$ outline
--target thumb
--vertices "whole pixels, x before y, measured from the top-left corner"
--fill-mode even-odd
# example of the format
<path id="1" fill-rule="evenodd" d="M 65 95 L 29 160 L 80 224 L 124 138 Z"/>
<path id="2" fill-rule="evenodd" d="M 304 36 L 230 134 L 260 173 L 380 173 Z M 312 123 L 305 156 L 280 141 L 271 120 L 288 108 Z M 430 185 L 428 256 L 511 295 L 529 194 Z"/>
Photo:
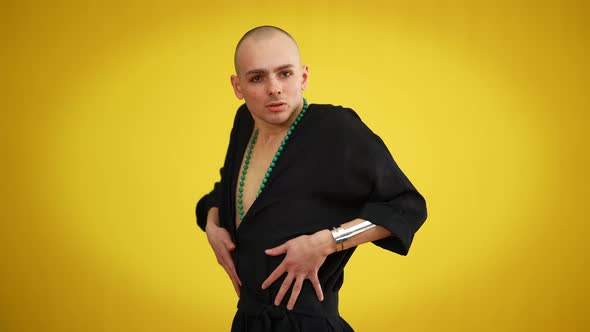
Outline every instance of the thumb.
<path id="1" fill-rule="evenodd" d="M 265 250 L 266 255 L 275 256 L 283 254 L 287 252 L 287 246 L 285 244 L 269 249 Z"/>
<path id="2" fill-rule="evenodd" d="M 225 242 L 225 244 L 228 250 L 233 251 L 235 249 L 235 245 L 230 239 L 226 239 Z"/>

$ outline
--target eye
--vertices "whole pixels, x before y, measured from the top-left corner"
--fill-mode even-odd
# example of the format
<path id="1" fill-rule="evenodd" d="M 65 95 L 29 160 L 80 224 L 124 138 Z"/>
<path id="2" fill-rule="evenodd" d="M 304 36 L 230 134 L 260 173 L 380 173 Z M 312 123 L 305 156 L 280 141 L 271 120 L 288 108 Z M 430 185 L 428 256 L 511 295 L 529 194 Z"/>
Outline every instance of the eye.
<path id="1" fill-rule="evenodd" d="M 261 75 L 254 75 L 256 76 L 252 76 L 249 81 L 252 82 L 257 82 L 261 81 L 262 78 Z"/>
<path id="2" fill-rule="evenodd" d="M 288 77 L 292 75 L 292 72 L 290 71 L 283 71 L 282 73 L 281 71 L 281 76 L 284 77 Z"/>

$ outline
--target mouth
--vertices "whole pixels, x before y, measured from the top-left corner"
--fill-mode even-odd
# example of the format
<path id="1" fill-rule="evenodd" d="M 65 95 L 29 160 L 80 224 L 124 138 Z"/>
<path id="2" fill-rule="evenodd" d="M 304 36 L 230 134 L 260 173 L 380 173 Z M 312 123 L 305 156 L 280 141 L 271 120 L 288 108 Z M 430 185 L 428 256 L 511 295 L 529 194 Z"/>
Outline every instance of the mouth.
<path id="1" fill-rule="evenodd" d="M 266 104 L 266 108 L 273 112 L 276 112 L 281 111 L 285 108 L 287 104 L 284 102 L 274 102 Z"/>

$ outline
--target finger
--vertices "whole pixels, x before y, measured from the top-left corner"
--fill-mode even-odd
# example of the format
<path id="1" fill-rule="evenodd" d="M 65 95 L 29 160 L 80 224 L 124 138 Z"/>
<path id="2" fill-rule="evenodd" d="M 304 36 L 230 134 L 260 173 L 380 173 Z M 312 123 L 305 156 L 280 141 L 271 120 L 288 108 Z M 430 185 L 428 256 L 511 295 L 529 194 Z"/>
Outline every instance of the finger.
<path id="1" fill-rule="evenodd" d="M 234 287 L 234 291 L 235 290 L 238 297 L 240 297 L 240 286 L 235 278 L 231 278 L 230 276 L 230 278 Z"/>
<path id="2" fill-rule="evenodd" d="M 242 284 L 241 279 L 240 279 L 238 274 L 233 263 L 230 266 L 231 271 L 235 278 L 238 285 L 241 286 L 242 286 Z"/>
<path id="3" fill-rule="evenodd" d="M 263 283 L 262 285 L 262 289 L 266 289 L 285 273 L 286 270 L 283 263 L 281 263 L 269 276 Z"/>
<path id="4" fill-rule="evenodd" d="M 287 248 L 286 244 L 282 244 L 282 245 L 269 249 L 265 250 L 265 253 L 271 256 L 277 256 L 283 254 L 284 254 L 287 252 Z"/>
<path id="5" fill-rule="evenodd" d="M 229 268 L 224 265 L 225 266 L 223 266 L 231 281 L 235 291 L 238 297 L 240 297 L 240 287 L 241 285 L 239 280 L 236 275 L 232 274 L 229 270 Z"/>
<path id="6" fill-rule="evenodd" d="M 227 263 L 223 263 L 222 266 L 232 281 L 232 283 L 237 283 L 238 281 L 237 275 L 231 268 Z"/>
<path id="7" fill-rule="evenodd" d="M 226 252 L 224 259 L 228 267 L 231 272 L 235 277 L 239 285 L 241 286 L 242 284 L 240 279 L 235 268 L 235 264 L 234 264 L 232 256 L 228 253 Z"/>
<path id="8" fill-rule="evenodd" d="M 231 271 L 231 267 L 227 265 L 229 264 L 224 263 L 222 266 L 228 275 L 234 287 L 234 291 L 235 290 L 238 297 L 240 296 L 240 289 L 239 278 L 237 278 L 237 274 L 236 273 Z"/>
<path id="9" fill-rule="evenodd" d="M 293 309 L 300 292 L 302 287 L 302 284 L 305 279 L 301 278 L 297 278 L 299 279 L 296 279 L 292 289 L 291 295 L 287 306 L 288 311 Z"/>
<path id="10" fill-rule="evenodd" d="M 233 264 L 234 263 L 232 263 L 226 264 L 226 270 L 228 273 L 228 274 L 233 281 L 234 279 L 238 286 L 240 286 L 242 285 L 241 281 Z"/>
<path id="11" fill-rule="evenodd" d="M 220 260 L 221 260 L 220 264 L 223 266 L 230 278 L 235 279 L 239 286 L 243 285 L 242 284 L 240 279 L 235 268 L 235 266 L 232 258 L 230 254 L 226 251 L 220 254 Z"/>
<path id="12" fill-rule="evenodd" d="M 319 301 L 323 301 L 324 299 L 323 293 L 320 282 L 316 273 L 310 280 L 315 290 L 316 294 L 317 297 Z"/>
<path id="13" fill-rule="evenodd" d="M 293 281 L 293 279 L 292 274 L 288 274 L 284 281 L 283 282 L 275 299 L 274 303 L 277 307 L 281 303 L 285 295 L 289 289 Z"/>

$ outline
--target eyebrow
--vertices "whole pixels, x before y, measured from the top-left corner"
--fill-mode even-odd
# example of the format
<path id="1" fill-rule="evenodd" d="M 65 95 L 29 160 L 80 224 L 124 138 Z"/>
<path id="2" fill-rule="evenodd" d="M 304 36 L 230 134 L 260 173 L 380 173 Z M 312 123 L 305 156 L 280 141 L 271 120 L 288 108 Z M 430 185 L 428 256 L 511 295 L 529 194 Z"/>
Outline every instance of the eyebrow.
<path id="1" fill-rule="evenodd" d="M 264 74 L 268 72 L 267 70 L 261 69 L 254 69 L 245 73 L 245 77 L 246 76 L 254 74 Z M 273 70 L 276 72 L 291 68 L 296 67 L 292 64 L 285 64 L 287 65 L 282 65 Z"/>

